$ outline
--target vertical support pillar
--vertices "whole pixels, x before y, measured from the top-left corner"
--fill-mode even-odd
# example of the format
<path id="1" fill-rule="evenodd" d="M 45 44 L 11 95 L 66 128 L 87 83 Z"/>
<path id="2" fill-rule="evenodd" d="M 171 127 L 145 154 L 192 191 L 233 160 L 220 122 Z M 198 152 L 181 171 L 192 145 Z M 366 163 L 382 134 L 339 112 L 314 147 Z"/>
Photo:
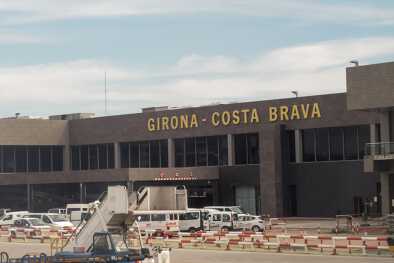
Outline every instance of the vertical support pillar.
<path id="1" fill-rule="evenodd" d="M 218 205 L 219 203 L 219 186 L 217 181 L 216 180 L 214 181 L 210 181 L 212 186 L 212 205 Z"/>
<path id="2" fill-rule="evenodd" d="M 295 153 L 296 163 L 301 163 L 303 161 L 303 157 L 302 140 L 302 134 L 301 130 L 297 129 L 296 131 L 295 129 Z"/>
<path id="3" fill-rule="evenodd" d="M 233 166 L 235 163 L 235 159 L 234 152 L 235 154 L 234 143 L 234 136 L 232 134 L 228 134 L 227 136 L 228 150 L 228 166 Z"/>
<path id="4" fill-rule="evenodd" d="M 70 150 L 70 146 L 67 142 L 64 147 L 63 160 L 63 165 L 64 165 L 63 169 L 65 173 L 69 172 L 71 170 L 70 157 L 71 155 Z"/>
<path id="5" fill-rule="evenodd" d="M 120 169 L 121 167 L 121 159 L 120 148 L 120 144 L 119 142 L 115 142 L 114 145 L 114 157 L 115 165 L 115 169 Z"/>
<path id="6" fill-rule="evenodd" d="M 134 191 L 134 181 L 130 180 L 127 182 L 128 191 L 129 193 L 133 193 Z"/>
<path id="7" fill-rule="evenodd" d="M 168 140 L 168 167 L 172 168 L 175 167 L 175 148 L 174 139 L 170 138 Z"/>
<path id="8" fill-rule="evenodd" d="M 391 204 L 390 193 L 390 183 L 389 176 L 391 176 L 387 173 L 380 173 L 381 192 L 382 202 L 382 215 L 386 215 L 390 213 Z M 382 112 L 380 116 L 381 137 L 381 141 L 384 142 L 389 142 L 390 140 L 390 131 L 389 112 Z"/>
<path id="9" fill-rule="evenodd" d="M 27 184 L 27 210 L 30 212 L 32 208 L 31 199 L 31 185 L 29 184 Z"/>
<path id="10" fill-rule="evenodd" d="M 282 129 L 280 125 L 274 124 L 264 125 L 262 130 L 259 134 L 260 162 L 260 187 L 261 205 L 262 213 L 272 216 L 277 217 L 283 216 L 284 212 L 283 183 L 282 150 L 282 145 L 281 141 L 282 135 Z"/>
<path id="11" fill-rule="evenodd" d="M 80 201 L 81 205 L 83 203 L 85 203 L 86 196 L 85 192 L 86 188 L 85 190 L 85 185 L 82 183 L 80 183 Z"/>

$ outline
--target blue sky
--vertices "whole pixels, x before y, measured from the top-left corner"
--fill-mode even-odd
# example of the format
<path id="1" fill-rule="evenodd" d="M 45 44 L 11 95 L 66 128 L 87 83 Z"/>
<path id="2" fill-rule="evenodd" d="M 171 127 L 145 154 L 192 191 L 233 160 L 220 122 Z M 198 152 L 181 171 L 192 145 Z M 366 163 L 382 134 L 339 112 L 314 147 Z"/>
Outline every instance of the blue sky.
<path id="1" fill-rule="evenodd" d="M 339 92 L 345 91 L 345 67 L 349 66 L 349 60 L 357 59 L 363 64 L 393 61 L 394 49 L 394 1 L 340 1 L 280 0 L 276 1 L 256 0 L 129 0 L 20 0 L 16 1 L 0 0 L 0 116 L 8 116 L 20 111 L 24 115 L 40 116 L 73 112 L 94 112 L 98 115 L 104 115 L 104 71 L 108 76 L 109 115 L 136 112 L 143 107 L 166 105 L 177 107 L 202 105 L 219 102 L 223 103 L 247 100 L 259 100 L 289 97 L 292 90 L 298 90 L 301 96 Z"/>

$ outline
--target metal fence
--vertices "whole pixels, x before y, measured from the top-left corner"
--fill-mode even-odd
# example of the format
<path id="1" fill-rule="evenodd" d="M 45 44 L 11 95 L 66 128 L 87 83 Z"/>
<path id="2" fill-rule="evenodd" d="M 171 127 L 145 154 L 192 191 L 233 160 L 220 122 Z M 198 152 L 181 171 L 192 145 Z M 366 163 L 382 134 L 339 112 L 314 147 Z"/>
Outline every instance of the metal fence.
<path id="1" fill-rule="evenodd" d="M 382 156 L 389 155 L 393 155 L 394 153 L 394 142 L 381 142 L 377 143 L 367 143 L 365 147 L 365 153 L 367 156 L 380 155 L 384 155 Z"/>

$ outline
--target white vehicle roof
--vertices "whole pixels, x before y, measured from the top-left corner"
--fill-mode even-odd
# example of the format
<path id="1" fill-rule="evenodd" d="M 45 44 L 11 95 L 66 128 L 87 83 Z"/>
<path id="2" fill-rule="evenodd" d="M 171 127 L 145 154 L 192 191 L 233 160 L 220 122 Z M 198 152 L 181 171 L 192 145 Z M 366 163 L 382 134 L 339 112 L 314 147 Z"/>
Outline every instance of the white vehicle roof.
<path id="1" fill-rule="evenodd" d="M 28 211 L 15 211 L 13 212 L 8 212 L 5 214 L 9 215 L 26 214 L 30 212 Z"/>
<path id="2" fill-rule="evenodd" d="M 135 214 L 173 214 L 186 212 L 186 210 L 136 210 L 132 212 Z"/>
<path id="3" fill-rule="evenodd" d="M 89 206 L 89 204 L 67 204 L 66 209 L 71 208 L 88 208 Z"/>

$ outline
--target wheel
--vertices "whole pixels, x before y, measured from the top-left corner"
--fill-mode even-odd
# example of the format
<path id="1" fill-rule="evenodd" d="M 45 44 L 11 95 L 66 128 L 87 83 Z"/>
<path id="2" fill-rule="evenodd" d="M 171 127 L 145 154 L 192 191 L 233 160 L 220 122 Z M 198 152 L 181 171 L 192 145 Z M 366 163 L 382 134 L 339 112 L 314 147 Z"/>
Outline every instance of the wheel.
<path id="1" fill-rule="evenodd" d="M 191 233 L 195 233 L 196 231 L 196 229 L 192 227 L 190 228 L 189 229 L 190 234 Z"/>
<path id="2" fill-rule="evenodd" d="M 260 230 L 261 230 L 259 226 L 255 225 L 257 226 L 253 226 L 252 229 L 253 232 L 260 232 Z"/>

